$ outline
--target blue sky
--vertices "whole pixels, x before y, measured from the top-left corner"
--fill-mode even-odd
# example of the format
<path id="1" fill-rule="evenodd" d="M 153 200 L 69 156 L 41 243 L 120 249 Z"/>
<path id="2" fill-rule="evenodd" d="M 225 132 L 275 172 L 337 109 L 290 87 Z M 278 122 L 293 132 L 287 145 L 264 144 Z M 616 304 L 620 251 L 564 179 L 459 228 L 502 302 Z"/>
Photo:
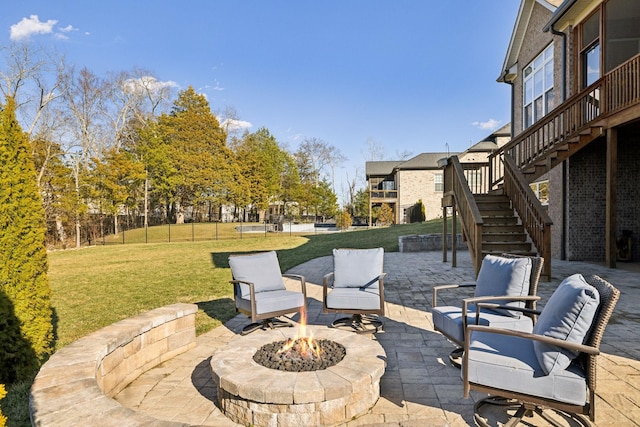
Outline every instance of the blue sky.
<path id="1" fill-rule="evenodd" d="M 348 160 L 335 172 L 336 190 L 341 197 L 341 181 L 359 174 L 359 186 L 364 184 L 364 161 L 370 158 L 368 140 L 383 148 L 386 160 L 395 160 L 403 153 L 462 151 L 510 121 L 510 87 L 497 83 L 520 2 L 516 0 L 315 0 L 226 0 L 140 1 L 20 0 L 4 5 L 0 20 L 0 47 L 16 39 L 54 47 L 79 69 L 85 67 L 102 77 L 111 71 L 130 71 L 137 67 L 151 71 L 159 80 L 175 82 L 182 90 L 190 85 L 207 96 L 213 111 L 234 107 L 251 132 L 265 126 L 293 152 L 305 137 L 316 137 L 338 148 Z"/>

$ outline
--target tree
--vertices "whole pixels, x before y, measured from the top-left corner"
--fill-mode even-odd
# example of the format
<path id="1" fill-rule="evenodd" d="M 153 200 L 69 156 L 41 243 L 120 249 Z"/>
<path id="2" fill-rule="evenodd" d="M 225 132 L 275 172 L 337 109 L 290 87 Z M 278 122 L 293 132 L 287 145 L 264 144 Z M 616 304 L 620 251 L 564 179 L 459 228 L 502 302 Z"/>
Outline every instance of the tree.
<path id="1" fill-rule="evenodd" d="M 51 344 L 53 339 L 52 312 L 50 301 L 50 290 L 47 275 L 48 264 L 44 241 L 45 237 L 44 211 L 36 183 L 36 176 L 27 138 L 20 128 L 15 116 L 15 101 L 10 97 L 0 113 L 0 327 L 0 383 L 7 383 L 27 378 L 34 373 L 40 363 L 51 351 Z"/>
<path id="2" fill-rule="evenodd" d="M 360 218 L 367 218 L 369 214 L 369 192 L 364 188 L 357 190 L 354 198 L 353 213 L 354 216 Z"/>
<path id="3" fill-rule="evenodd" d="M 314 191 L 316 204 L 315 208 L 316 210 L 316 215 L 322 216 L 323 223 L 327 217 L 333 217 L 336 213 L 338 209 L 337 197 L 333 191 L 330 184 L 327 180 L 322 180 Z"/>
<path id="4" fill-rule="evenodd" d="M 176 223 L 184 223 L 185 209 L 189 207 L 193 210 L 205 202 L 218 203 L 226 200 L 228 196 L 228 184 L 233 178 L 234 170 L 231 166 L 233 162 L 233 154 L 226 145 L 226 135 L 212 111 L 205 97 L 190 87 L 180 92 L 174 103 L 171 113 L 161 115 L 158 120 L 158 136 L 163 140 L 161 148 L 166 149 L 165 153 L 171 164 L 171 175 L 166 178 L 169 194 L 167 194 L 169 209 Z"/>
<path id="5" fill-rule="evenodd" d="M 345 209 L 341 210 L 336 216 L 336 225 L 339 229 L 343 231 L 348 229 L 352 224 L 352 218 L 348 211 Z"/>
<path id="6" fill-rule="evenodd" d="M 119 151 L 114 147 L 107 152 L 102 160 L 95 158 L 90 180 L 94 193 L 93 200 L 99 200 L 103 212 L 113 216 L 114 220 L 114 232 L 118 234 L 118 217 L 124 208 L 133 209 L 137 204 L 135 193 L 140 187 L 145 178 L 144 165 L 136 161 L 129 153 Z"/>
<path id="7" fill-rule="evenodd" d="M 318 138 L 313 137 L 309 138 L 305 138 L 294 155 L 299 171 L 302 183 L 311 183 L 316 187 L 321 179 L 330 178 L 333 190 L 335 193 L 335 181 L 334 176 L 335 168 L 339 166 L 344 162 L 345 158 L 341 153 L 339 149 Z"/>
<path id="8" fill-rule="evenodd" d="M 267 128 L 261 128 L 253 133 L 246 133 L 236 148 L 236 157 L 243 177 L 248 185 L 249 204 L 255 209 L 262 211 L 268 208 L 270 202 L 282 199 L 282 185 L 288 163 L 288 154 L 279 145 L 277 141 Z"/>
<path id="9" fill-rule="evenodd" d="M 394 223 L 395 219 L 394 213 L 392 208 L 387 203 L 383 203 L 380 208 L 378 212 L 377 220 L 378 224 L 385 226 L 389 225 Z"/>

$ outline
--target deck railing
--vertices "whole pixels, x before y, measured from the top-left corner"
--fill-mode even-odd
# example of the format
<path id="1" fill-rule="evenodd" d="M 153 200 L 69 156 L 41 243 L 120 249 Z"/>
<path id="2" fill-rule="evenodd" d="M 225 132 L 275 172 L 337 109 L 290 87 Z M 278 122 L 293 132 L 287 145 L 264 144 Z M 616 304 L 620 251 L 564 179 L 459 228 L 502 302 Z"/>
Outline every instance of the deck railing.
<path id="1" fill-rule="evenodd" d="M 543 270 L 542 275 L 548 279 L 551 273 L 551 238 L 550 240 L 552 222 L 547 212 L 538 199 L 532 190 L 522 174 L 516 167 L 515 163 L 510 156 L 504 156 L 504 183 L 503 188 L 504 192 L 510 199 L 513 207 L 516 211 L 522 223 L 538 252 L 544 259 Z"/>
<path id="2" fill-rule="evenodd" d="M 483 220 L 465 176 L 465 171 L 456 156 L 452 156 L 448 160 L 447 164 L 444 169 L 444 194 L 454 194 L 455 208 L 461 217 L 460 220 L 475 269 L 478 274 L 482 259 L 482 234 Z"/>
<path id="3" fill-rule="evenodd" d="M 489 156 L 491 175 L 491 188 L 499 185 L 504 177 L 501 169 L 502 157 L 506 152 L 512 157 L 518 169 L 522 170 L 532 167 L 536 162 L 544 160 L 561 145 L 565 144 L 568 139 L 579 135 L 604 119 L 640 103 L 640 55 L 636 55 L 598 80 L 588 87 L 568 99 L 496 152 Z"/>

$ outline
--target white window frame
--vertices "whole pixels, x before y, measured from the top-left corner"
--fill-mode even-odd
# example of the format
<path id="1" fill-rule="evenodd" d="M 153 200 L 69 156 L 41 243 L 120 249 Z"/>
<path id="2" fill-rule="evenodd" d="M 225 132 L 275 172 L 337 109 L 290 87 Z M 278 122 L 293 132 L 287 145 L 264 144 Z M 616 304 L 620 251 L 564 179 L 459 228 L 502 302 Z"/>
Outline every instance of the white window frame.
<path id="1" fill-rule="evenodd" d="M 523 114 L 523 129 L 526 129 L 546 115 L 554 106 L 554 47 L 552 43 L 529 64 L 525 67 L 523 75 L 523 106 L 522 110 Z"/>
<path id="2" fill-rule="evenodd" d="M 443 173 L 435 173 L 434 176 L 434 191 L 437 192 L 443 192 L 444 190 L 444 184 Z"/>

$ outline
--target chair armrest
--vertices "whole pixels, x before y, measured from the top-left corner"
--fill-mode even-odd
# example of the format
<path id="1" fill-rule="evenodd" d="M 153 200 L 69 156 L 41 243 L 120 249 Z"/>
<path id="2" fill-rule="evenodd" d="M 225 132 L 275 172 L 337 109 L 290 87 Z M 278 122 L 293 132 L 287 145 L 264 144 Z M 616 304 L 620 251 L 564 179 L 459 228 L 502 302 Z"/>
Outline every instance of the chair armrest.
<path id="1" fill-rule="evenodd" d="M 281 275 L 284 277 L 294 279 L 299 281 L 301 285 L 302 292 L 306 300 L 306 280 L 305 276 L 296 274 L 286 273 Z"/>
<path id="2" fill-rule="evenodd" d="M 328 287 L 330 282 L 334 275 L 334 272 L 329 272 L 331 273 L 328 273 L 323 276 L 323 287 Z M 333 287 L 333 284 L 331 284 L 331 287 Z"/>
<path id="3" fill-rule="evenodd" d="M 433 291 L 432 306 L 435 307 L 437 306 L 437 294 L 439 291 L 446 290 L 464 288 L 474 288 L 477 284 L 474 282 L 465 282 L 458 284 L 454 284 L 434 286 Z"/>
<path id="4" fill-rule="evenodd" d="M 382 273 L 374 279 L 373 279 L 368 283 L 358 288 L 361 290 L 363 290 L 371 286 L 376 282 L 378 282 L 379 286 L 382 283 L 384 278 L 387 274 L 388 273 Z"/>
<path id="5" fill-rule="evenodd" d="M 539 296 L 531 296 L 528 295 L 524 296 L 486 296 L 466 298 L 462 300 L 462 315 L 463 327 L 466 328 L 467 322 L 468 304 L 476 304 L 476 324 L 477 324 L 479 316 L 480 305 L 487 308 L 493 308 L 493 306 L 500 306 L 500 304 L 494 304 L 493 301 L 503 301 L 507 302 L 514 301 L 537 301 L 541 299 Z M 510 306 L 508 309 L 512 310 Z M 513 310 L 517 309 L 516 306 Z"/>
<path id="6" fill-rule="evenodd" d="M 479 315 L 480 308 L 499 309 L 504 309 L 512 311 L 518 311 L 522 313 L 536 315 L 540 315 L 542 310 L 537 310 L 531 309 L 524 307 L 517 307 L 498 304 L 490 303 L 477 303 L 476 306 L 476 319 Z"/>
<path id="7" fill-rule="evenodd" d="M 240 286 L 238 285 L 242 284 L 245 284 L 249 286 L 250 290 L 250 298 L 252 302 L 255 298 L 255 286 L 253 282 L 244 281 L 240 280 L 233 279 L 228 282 L 234 285 L 234 297 L 240 295 L 241 295 Z"/>

